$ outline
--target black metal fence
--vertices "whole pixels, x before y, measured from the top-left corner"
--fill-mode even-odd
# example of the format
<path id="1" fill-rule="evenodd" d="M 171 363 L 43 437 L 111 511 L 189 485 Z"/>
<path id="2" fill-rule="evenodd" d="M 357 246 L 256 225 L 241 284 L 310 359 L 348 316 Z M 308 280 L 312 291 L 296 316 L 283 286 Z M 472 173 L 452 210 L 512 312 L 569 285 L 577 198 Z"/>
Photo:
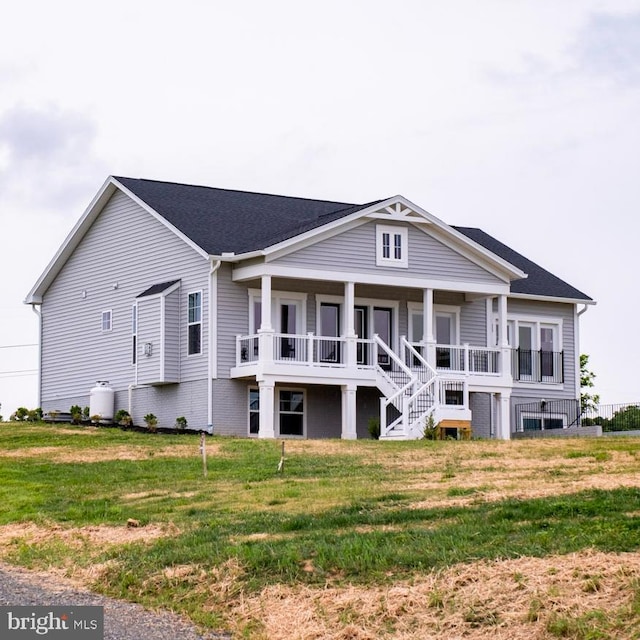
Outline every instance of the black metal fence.
<path id="1" fill-rule="evenodd" d="M 587 407 L 582 411 L 581 422 L 582 426 L 599 425 L 602 427 L 603 432 L 619 432 L 640 430 L 640 403 L 633 404 L 621 404 L 599 405 Z"/>
<path id="2" fill-rule="evenodd" d="M 561 400 L 541 400 L 524 404 L 515 405 L 515 422 L 514 430 L 521 432 L 560 429 L 580 425 L 580 404 L 578 400 L 572 399 L 565 399 Z"/>
<path id="3" fill-rule="evenodd" d="M 515 417 L 516 423 L 513 430 L 521 432 L 558 429 L 580 426 L 584 427 L 597 425 L 601 426 L 603 432 L 613 432 L 640 431 L 640 403 L 615 404 L 586 406 L 581 408 L 578 400 L 569 399 L 565 400 L 541 400 L 515 406 Z"/>
<path id="4" fill-rule="evenodd" d="M 564 359 L 563 352 L 537 351 L 514 349 L 512 352 L 512 375 L 514 379 L 522 381 L 562 383 L 564 380 Z"/>

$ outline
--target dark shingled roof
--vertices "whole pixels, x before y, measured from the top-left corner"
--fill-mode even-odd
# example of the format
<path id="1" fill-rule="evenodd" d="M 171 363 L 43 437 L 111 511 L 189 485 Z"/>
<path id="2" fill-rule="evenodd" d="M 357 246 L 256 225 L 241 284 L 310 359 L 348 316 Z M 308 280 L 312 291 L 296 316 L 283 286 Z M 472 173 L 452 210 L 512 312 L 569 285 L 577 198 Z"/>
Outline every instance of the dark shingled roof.
<path id="1" fill-rule="evenodd" d="M 114 177 L 122 184 L 210 255 L 220 255 L 224 253 L 244 253 L 265 248 L 365 208 L 373 203 L 360 205 L 239 191 L 123 177 Z"/>
<path id="2" fill-rule="evenodd" d="M 122 177 L 114 178 L 210 255 L 229 253 L 239 254 L 263 249 L 344 217 L 378 203 L 380 200 L 365 204 L 353 204 L 214 188 L 151 180 Z M 517 293 L 591 301 L 586 295 L 479 229 L 464 227 L 453 227 L 459 232 L 528 274 L 528 278 L 511 282 L 511 293 Z M 140 296 L 152 295 L 163 290 L 153 288 L 172 286 L 173 282 L 154 285 Z"/>
<path id="3" fill-rule="evenodd" d="M 170 281 L 153 285 L 147 289 L 137 296 L 137 298 L 140 298 L 159 294 L 168 289 L 180 280 L 174 280 Z"/>
<path id="4" fill-rule="evenodd" d="M 454 226 L 453 228 L 490 251 L 528 274 L 528 278 L 511 281 L 511 292 L 515 293 L 592 301 L 590 297 L 499 241 L 478 228 L 473 228 Z"/>

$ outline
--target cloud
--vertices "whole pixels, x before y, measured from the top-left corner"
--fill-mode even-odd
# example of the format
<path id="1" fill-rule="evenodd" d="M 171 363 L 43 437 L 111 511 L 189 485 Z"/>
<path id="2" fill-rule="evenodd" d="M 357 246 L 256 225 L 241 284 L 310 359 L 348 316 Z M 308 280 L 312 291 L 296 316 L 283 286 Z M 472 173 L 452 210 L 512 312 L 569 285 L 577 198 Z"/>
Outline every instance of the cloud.
<path id="1" fill-rule="evenodd" d="M 77 206 L 79 197 L 85 198 L 105 176 L 106 172 L 94 155 L 93 148 L 97 133 L 97 125 L 85 116 L 55 107 L 46 109 L 16 106 L 0 115 L 0 191 L 3 195 L 2 200 L 28 207 L 46 205 L 48 210 L 63 210 L 70 206 Z"/>
<path id="2" fill-rule="evenodd" d="M 582 71 L 600 75 L 604 75 L 618 83 L 636 85 L 640 84 L 640 12 L 632 14 L 617 15 L 598 13 L 591 16 L 586 26 L 580 34 L 576 43 L 575 50 Z"/>

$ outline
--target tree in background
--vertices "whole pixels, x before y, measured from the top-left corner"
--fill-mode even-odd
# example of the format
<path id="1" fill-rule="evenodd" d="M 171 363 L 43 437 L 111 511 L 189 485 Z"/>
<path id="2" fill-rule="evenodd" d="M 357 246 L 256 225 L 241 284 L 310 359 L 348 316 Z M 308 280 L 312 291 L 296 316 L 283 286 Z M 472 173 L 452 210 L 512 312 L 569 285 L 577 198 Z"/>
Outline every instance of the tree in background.
<path id="1" fill-rule="evenodd" d="M 599 394 L 595 394 L 589 393 L 589 390 L 595 386 L 594 380 L 597 375 L 587 369 L 589 358 L 588 354 L 580 354 L 580 380 L 581 396 L 580 394 L 581 411 L 584 412 L 589 409 L 595 408 L 595 406 L 599 404 L 600 400 Z"/>

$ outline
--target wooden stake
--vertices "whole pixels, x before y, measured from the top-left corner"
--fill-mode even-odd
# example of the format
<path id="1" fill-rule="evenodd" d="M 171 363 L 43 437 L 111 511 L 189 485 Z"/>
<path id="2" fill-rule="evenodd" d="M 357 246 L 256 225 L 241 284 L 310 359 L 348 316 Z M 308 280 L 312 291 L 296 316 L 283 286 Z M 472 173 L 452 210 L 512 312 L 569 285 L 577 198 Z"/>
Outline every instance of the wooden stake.
<path id="1" fill-rule="evenodd" d="M 203 471 L 203 476 L 207 478 L 207 459 L 205 439 L 205 434 L 203 431 L 201 434 L 200 446 L 200 450 L 202 455 Z"/>
<path id="2" fill-rule="evenodd" d="M 284 472 L 285 456 L 285 443 L 286 442 L 282 441 L 281 454 L 281 458 L 278 465 L 277 472 L 282 473 Z"/>

